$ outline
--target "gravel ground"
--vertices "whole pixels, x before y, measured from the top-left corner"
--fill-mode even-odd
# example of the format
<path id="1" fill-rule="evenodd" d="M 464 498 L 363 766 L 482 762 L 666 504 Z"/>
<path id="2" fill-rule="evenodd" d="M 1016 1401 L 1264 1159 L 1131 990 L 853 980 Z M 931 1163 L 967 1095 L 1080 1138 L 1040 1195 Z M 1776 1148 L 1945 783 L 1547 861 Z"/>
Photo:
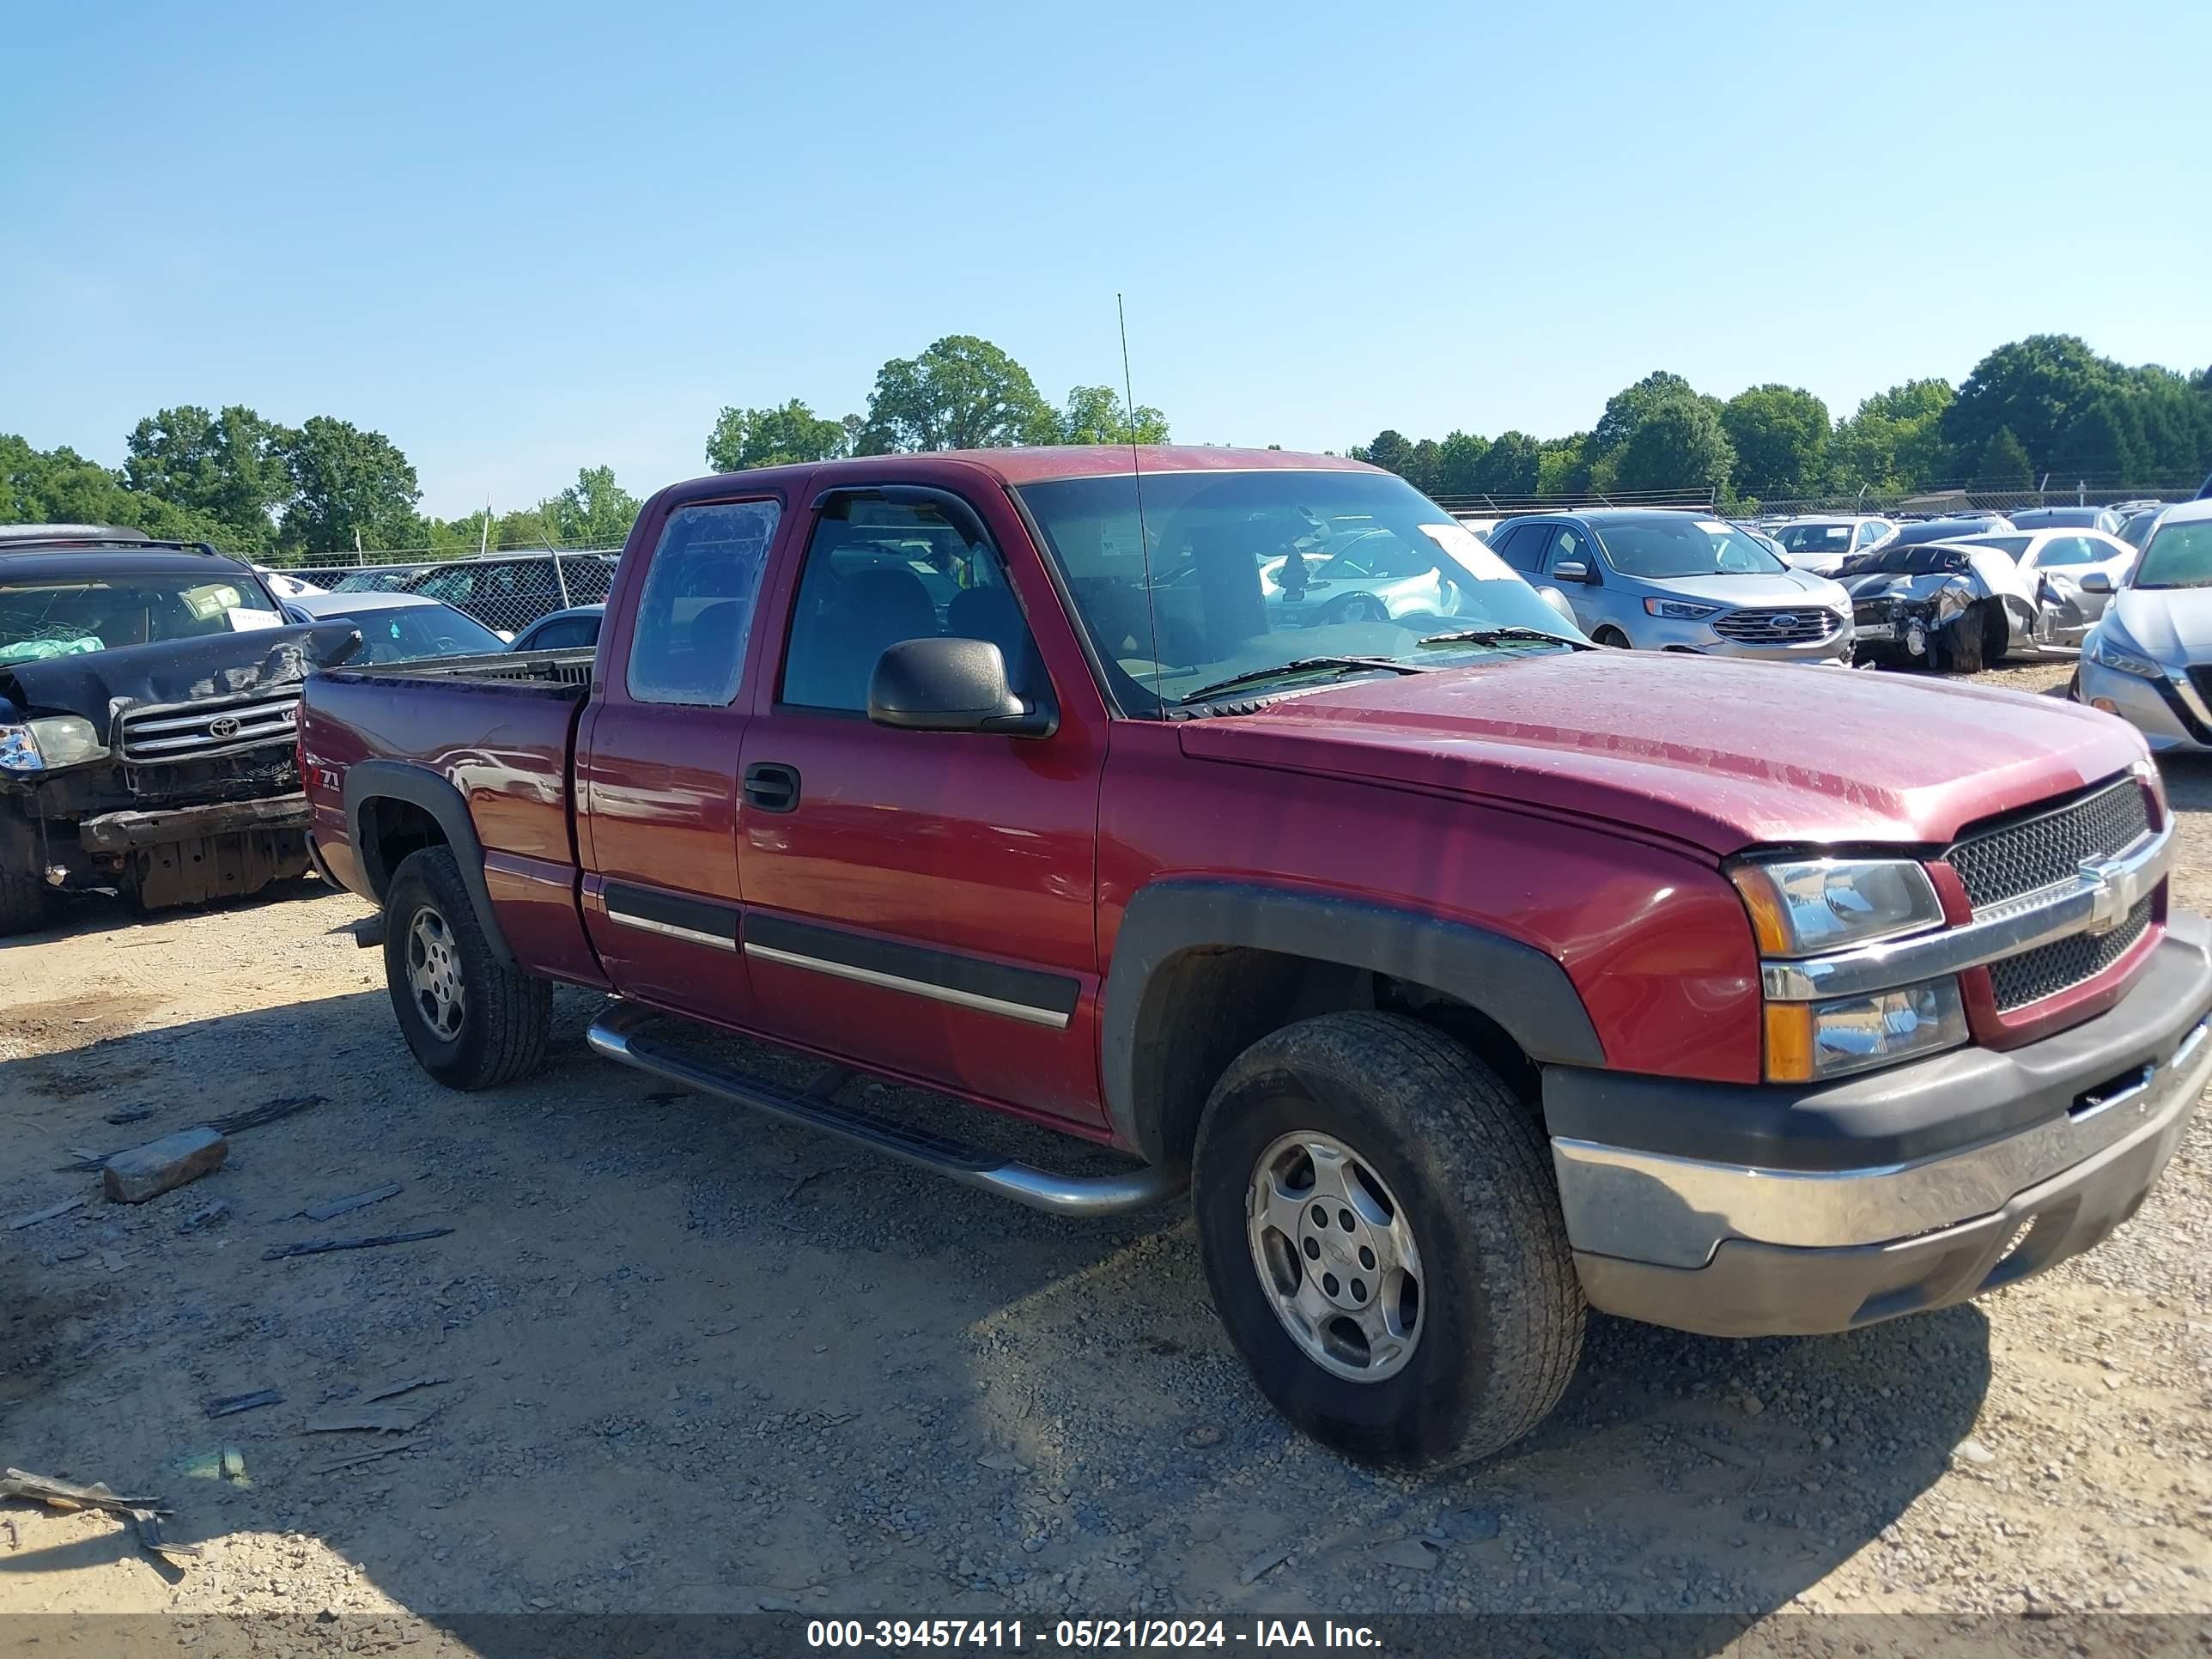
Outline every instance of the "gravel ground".
<path id="1" fill-rule="evenodd" d="M 2212 1119 L 2201 1121 L 2142 1215 L 2097 1253 L 1977 1304 L 1832 1339 L 1729 1342 L 1596 1320 L 1581 1377 L 1556 1417 L 1512 1453 L 1451 1480 L 1407 1480 L 1347 1465 L 1288 1431 L 1251 1389 L 1210 1313 L 1186 1218 L 1061 1224 L 592 1060 L 579 1040 L 595 1000 L 563 993 L 556 1061 L 531 1083 L 485 1097 L 446 1094 L 419 1075 L 393 1027 L 380 967 L 344 931 L 363 907 L 310 884 L 301 895 L 134 926 L 94 901 L 55 931 L 0 949 L 9 1007 L 0 1033 L 0 1218 L 86 1195 L 77 1211 L 0 1237 L 0 1462 L 166 1498 L 198 1559 L 165 1568 L 106 1517 L 7 1505 L 0 1543 L 0 1612 L 338 1614 L 349 1642 L 471 1613 L 798 1610 L 866 1615 L 1692 1611 L 1741 1625 L 1805 1609 L 1949 1614 L 2212 1611 L 2211 1271 L 2204 1251 Z M 104 1204 L 94 1177 L 53 1166 L 280 1096 L 320 1103 L 236 1137 L 222 1170 L 142 1207 Z M 2167 774 L 2182 822 L 2179 899 L 2212 908 L 2212 768 L 2180 761 Z M 452 1234 L 411 1245 L 270 1261 L 263 1250 L 288 1241 L 434 1226 Z M 328 1222 L 297 1218 L 304 1206 L 392 1182 L 396 1196 Z M 264 1388 L 283 1402 L 210 1421 L 205 1402 Z M 390 1435 L 315 1426 L 367 1411 L 414 1427 Z M 2047 690 L 2065 675 L 2045 665 L 1984 678 Z M 395 1382 L 448 1379 L 376 1401 Z"/>

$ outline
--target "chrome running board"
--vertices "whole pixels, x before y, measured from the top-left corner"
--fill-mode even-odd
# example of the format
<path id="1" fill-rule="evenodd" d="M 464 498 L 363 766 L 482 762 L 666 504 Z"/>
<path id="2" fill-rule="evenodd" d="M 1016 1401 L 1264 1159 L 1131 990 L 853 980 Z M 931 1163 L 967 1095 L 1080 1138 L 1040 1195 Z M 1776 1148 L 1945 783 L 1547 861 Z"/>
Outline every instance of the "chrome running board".
<path id="1" fill-rule="evenodd" d="M 586 1034 L 589 1045 L 598 1054 L 672 1083 L 758 1110 L 775 1118 L 823 1131 L 1039 1211 L 1064 1217 L 1104 1217 L 1139 1212 L 1172 1199 L 1188 1185 L 1186 1171 L 1152 1164 L 1109 1176 L 1059 1176 L 890 1119 L 717 1067 L 640 1030 L 659 1016 L 638 1006 L 617 1003 L 595 1020 Z"/>

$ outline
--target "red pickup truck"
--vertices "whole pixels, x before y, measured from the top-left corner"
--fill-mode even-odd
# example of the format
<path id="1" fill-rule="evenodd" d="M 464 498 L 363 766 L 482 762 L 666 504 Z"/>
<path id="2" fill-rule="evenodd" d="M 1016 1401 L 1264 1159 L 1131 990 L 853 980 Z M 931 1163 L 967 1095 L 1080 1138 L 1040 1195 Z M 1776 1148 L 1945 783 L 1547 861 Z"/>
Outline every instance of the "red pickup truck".
<path id="1" fill-rule="evenodd" d="M 1401 1465 L 1463 1462 L 1512 1442 L 1555 1404 L 1577 1362 L 1587 1309 L 1727 1335 L 1839 1331 L 2000 1287 L 2094 1244 L 2136 1211 L 2174 1149 L 2211 1068 L 2212 931 L 2167 902 L 2170 812 L 2141 738 L 2118 720 L 2055 701 L 1883 675 L 1595 648 L 1474 537 L 1395 476 L 1330 458 L 1194 448 L 1044 449 L 841 460 L 688 482 L 648 502 L 620 561 L 597 651 L 321 673 L 307 683 L 300 741 L 319 860 L 375 903 L 398 1022 L 430 1076 L 463 1090 L 520 1078 L 542 1058 L 554 981 L 614 994 L 590 1041 L 610 1058 L 834 1132 L 1051 1212 L 1102 1214 L 1191 1192 L 1203 1265 L 1222 1317 L 1265 1394 L 1325 1443 Z M 748 1032 L 1130 1154 L 1120 1172 L 1067 1176 L 732 1069 L 711 1028 Z"/>

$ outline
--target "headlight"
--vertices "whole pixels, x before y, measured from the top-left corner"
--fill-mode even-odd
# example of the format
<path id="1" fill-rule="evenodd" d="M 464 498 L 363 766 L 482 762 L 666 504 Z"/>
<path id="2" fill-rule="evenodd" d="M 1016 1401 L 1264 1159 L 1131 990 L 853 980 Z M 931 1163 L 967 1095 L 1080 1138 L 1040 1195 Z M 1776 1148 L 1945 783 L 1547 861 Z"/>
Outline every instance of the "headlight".
<path id="1" fill-rule="evenodd" d="M 1942 923 L 1942 910 L 1925 868 L 1914 860 L 1813 859 L 1745 862 L 1729 872 L 1748 909 L 1761 955 L 1771 957 L 1808 956 Z"/>
<path id="2" fill-rule="evenodd" d="M 45 769 L 45 762 L 31 728 L 22 724 L 0 724 L 0 769 L 24 772 Z"/>
<path id="3" fill-rule="evenodd" d="M 1769 1003 L 1765 1011 L 1765 1069 L 1769 1081 L 1809 1083 L 1892 1063 L 1965 1043 L 1969 1035 L 1956 979 L 1946 978 L 1869 995 L 1797 1004 Z"/>
<path id="4" fill-rule="evenodd" d="M 55 769 L 103 757 L 106 751 L 93 723 L 80 716 L 68 715 L 33 719 L 28 727 L 46 765 Z"/>
<path id="5" fill-rule="evenodd" d="M 1717 615 L 1723 607 L 1720 605 L 1698 603 L 1648 597 L 1644 602 L 1644 606 L 1649 615 L 1667 619 L 1692 621 Z"/>
<path id="6" fill-rule="evenodd" d="M 2117 642 L 2114 635 L 2101 626 L 2089 635 L 2086 653 L 2091 661 L 2106 668 L 2134 676 L 2154 680 L 2165 678 L 2164 672 L 2157 664 Z M 2127 636 L 2121 635 L 2116 640 L 2124 641 Z"/>

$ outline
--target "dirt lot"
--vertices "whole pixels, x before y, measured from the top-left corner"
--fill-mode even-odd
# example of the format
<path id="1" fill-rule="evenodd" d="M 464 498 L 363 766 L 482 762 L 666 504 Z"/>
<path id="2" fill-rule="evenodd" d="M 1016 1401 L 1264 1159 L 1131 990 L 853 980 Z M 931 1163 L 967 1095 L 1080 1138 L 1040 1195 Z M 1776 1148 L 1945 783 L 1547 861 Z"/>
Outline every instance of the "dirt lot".
<path id="1" fill-rule="evenodd" d="M 349 1635 L 482 1612 L 802 1609 L 856 1613 L 1695 1610 L 1755 1619 L 1784 1611 L 2212 1611 L 2212 1267 L 2206 1262 L 2212 1123 L 2202 1120 L 2152 1203 L 2102 1251 L 1982 1304 L 1838 1339 L 1723 1342 L 1599 1320 L 1570 1400 L 1531 1443 L 1462 1477 L 1408 1482 L 1343 1463 L 1289 1432 L 1251 1389 L 1210 1313 L 1186 1218 L 1061 1224 L 594 1061 L 579 1041 L 595 1000 L 564 994 L 557 1062 L 530 1084 L 484 1097 L 446 1094 L 419 1075 L 395 1030 L 377 957 L 344 931 L 363 907 L 310 885 L 307 894 L 136 926 L 100 902 L 0 953 L 0 1220 L 88 1194 L 76 1211 L 0 1237 L 0 1463 L 166 1498 L 198 1559 L 165 1569 L 106 1517 L 4 1506 L 0 1612 L 329 1612 Z M 54 1167 L 281 1096 L 321 1102 L 236 1139 L 222 1171 L 140 1208 L 103 1203 L 96 1177 Z M 2183 818 L 2182 901 L 2212 907 L 2212 769 L 2182 762 L 2167 771 Z M 451 1235 L 396 1247 L 267 1261 L 271 1244 L 437 1225 Z M 396 1196 L 328 1222 L 297 1218 L 303 1206 L 392 1182 Z M 367 1411 L 417 1425 L 400 1437 L 313 1427 Z M 210 1422 L 206 1402 L 266 1388 L 283 1402 Z M 2046 666 L 2002 677 L 2035 690 L 2064 677 Z M 380 1401 L 381 1389 L 422 1376 L 451 1379 Z"/>

